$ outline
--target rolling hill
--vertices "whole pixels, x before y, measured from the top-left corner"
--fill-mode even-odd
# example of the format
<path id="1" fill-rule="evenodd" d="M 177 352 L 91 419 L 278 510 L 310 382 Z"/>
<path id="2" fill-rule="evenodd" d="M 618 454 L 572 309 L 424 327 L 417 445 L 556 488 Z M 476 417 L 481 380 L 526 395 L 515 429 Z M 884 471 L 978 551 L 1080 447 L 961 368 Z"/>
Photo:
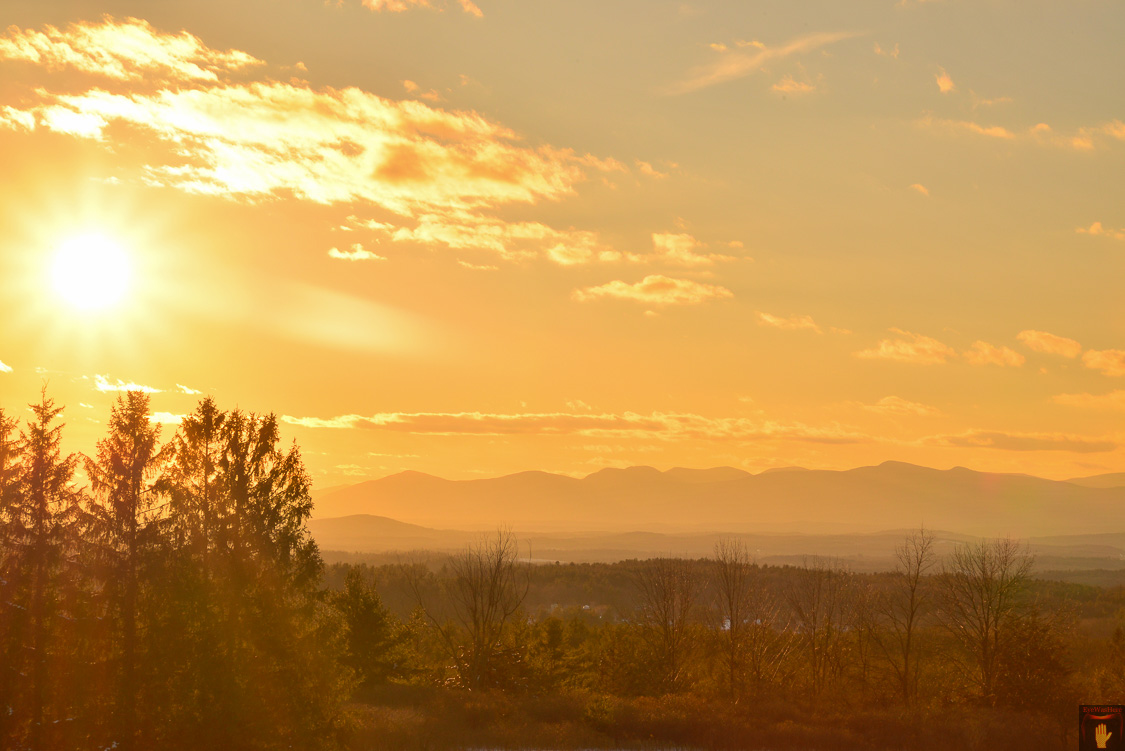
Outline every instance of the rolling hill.
<path id="1" fill-rule="evenodd" d="M 600 470 L 582 479 L 540 472 L 524 472 L 491 479 L 452 481 L 416 472 L 406 472 L 316 494 L 314 514 L 318 519 L 368 513 L 430 528 L 478 530 L 509 524 L 523 530 L 562 532 L 702 532 L 859 533 L 924 525 L 965 534 L 1031 536 L 1113 533 L 1125 531 L 1125 487 L 1094 487 L 1018 474 L 983 473 L 963 468 L 939 470 L 897 462 L 842 471 L 809 470 L 798 468 L 753 474 L 727 467 L 704 470 L 674 469 L 662 472 L 651 467 Z"/>

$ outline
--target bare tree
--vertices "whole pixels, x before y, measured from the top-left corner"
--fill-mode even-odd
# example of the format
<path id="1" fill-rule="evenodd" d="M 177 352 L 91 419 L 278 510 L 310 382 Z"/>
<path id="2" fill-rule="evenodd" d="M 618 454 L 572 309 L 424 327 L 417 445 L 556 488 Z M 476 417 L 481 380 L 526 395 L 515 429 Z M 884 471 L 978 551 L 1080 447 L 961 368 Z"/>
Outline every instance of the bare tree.
<path id="1" fill-rule="evenodd" d="M 994 705 L 996 683 L 1001 670 L 1002 648 L 1006 632 L 1017 627 L 1020 616 L 1019 596 L 1027 581 L 1033 560 L 1024 546 L 1009 537 L 962 545 L 948 558 L 940 578 L 941 622 L 960 646 L 967 673 L 971 677 L 984 701 Z"/>
<path id="2" fill-rule="evenodd" d="M 658 666 L 665 689 L 672 692 L 681 690 L 687 682 L 687 666 L 695 644 L 689 627 L 694 617 L 700 590 L 699 578 L 692 562 L 677 558 L 656 558 L 644 562 L 636 580 L 641 599 L 641 611 L 642 623 L 656 654 Z"/>
<path id="3" fill-rule="evenodd" d="M 875 602 L 875 613 L 879 620 L 876 643 L 893 670 L 903 704 L 910 705 L 916 693 L 921 663 L 918 652 L 920 624 L 930 610 L 930 597 L 923 579 L 935 563 L 933 532 L 921 528 L 906 537 L 902 545 L 896 547 L 896 567 L 889 587 Z"/>
<path id="4" fill-rule="evenodd" d="M 723 660 L 731 701 L 737 702 L 743 693 L 744 657 L 756 584 L 752 560 L 743 542 L 733 538 L 724 538 L 717 542 L 714 549 L 715 561 L 714 567 Z"/>
<path id="5" fill-rule="evenodd" d="M 807 560 L 792 579 L 787 598 L 802 640 L 807 662 L 810 690 L 814 697 L 819 696 L 827 686 L 841 677 L 844 671 L 847 646 L 847 632 L 855 626 L 854 576 L 836 560 L 826 560 L 814 557 L 811 562 Z"/>
<path id="6" fill-rule="evenodd" d="M 439 634 L 455 664 L 462 683 L 471 688 L 479 688 L 496 682 L 494 675 L 505 629 L 521 606 L 529 588 L 529 564 L 519 562 L 517 542 L 511 530 L 499 530 L 495 536 L 470 545 L 452 557 L 447 565 L 447 575 L 440 583 L 439 596 L 444 602 L 435 604 L 432 597 L 426 595 L 424 585 L 419 576 L 412 576 L 411 583 L 417 602 Z M 422 568 L 415 566 L 412 570 L 417 574 Z"/>
<path id="7" fill-rule="evenodd" d="M 780 623 L 781 608 L 776 594 L 764 585 L 761 571 L 740 539 L 724 538 L 715 544 L 714 579 L 722 662 L 731 701 L 737 702 L 745 695 L 747 679 L 759 687 L 775 679 L 792 642 L 783 636 L 785 624 Z"/>

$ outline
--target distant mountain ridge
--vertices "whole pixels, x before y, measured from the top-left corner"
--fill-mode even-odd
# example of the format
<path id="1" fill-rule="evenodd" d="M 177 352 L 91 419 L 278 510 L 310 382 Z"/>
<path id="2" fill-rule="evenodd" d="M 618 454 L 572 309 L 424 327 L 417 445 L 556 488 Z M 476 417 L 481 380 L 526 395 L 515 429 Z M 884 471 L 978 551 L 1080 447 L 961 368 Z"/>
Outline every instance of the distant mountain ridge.
<path id="1" fill-rule="evenodd" d="M 843 471 L 790 468 L 753 474 L 731 467 L 659 470 L 641 466 L 622 469 L 603 469 L 582 479 L 535 471 L 477 480 L 448 480 L 418 472 L 406 472 L 316 494 L 314 514 L 317 518 L 370 514 L 441 529 L 488 529 L 504 524 L 544 531 L 778 531 L 811 533 L 858 532 L 925 526 L 968 534 L 1025 536 L 1125 532 L 1125 486 L 1099 486 L 1097 477 L 1061 482 L 1020 474 L 983 473 L 959 467 L 944 471 L 895 461 Z"/>

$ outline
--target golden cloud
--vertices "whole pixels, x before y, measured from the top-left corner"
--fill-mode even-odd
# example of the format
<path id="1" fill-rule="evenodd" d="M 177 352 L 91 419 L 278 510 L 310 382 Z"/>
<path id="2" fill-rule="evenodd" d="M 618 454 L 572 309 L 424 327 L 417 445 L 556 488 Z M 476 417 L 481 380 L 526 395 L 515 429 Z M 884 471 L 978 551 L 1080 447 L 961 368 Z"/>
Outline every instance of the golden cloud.
<path id="1" fill-rule="evenodd" d="M 1105 394 L 1096 395 L 1087 393 L 1069 394 L 1060 394 L 1053 397 L 1053 401 L 1059 404 L 1087 409 L 1110 410 L 1120 411 L 1125 410 L 1125 390 L 1116 390 Z"/>
<path id="2" fill-rule="evenodd" d="M 759 70 L 771 61 L 814 50 L 856 36 L 852 32 L 812 33 L 796 38 L 778 47 L 768 47 L 759 42 L 740 43 L 739 48 L 755 50 L 751 52 L 711 46 L 720 56 L 717 61 L 695 69 L 686 79 L 667 88 L 666 93 L 673 95 L 682 94 L 747 76 Z"/>
<path id="3" fill-rule="evenodd" d="M 1076 228 L 1076 232 L 1080 234 L 1087 234 L 1093 236 L 1102 236 L 1111 238 L 1120 241 L 1125 241 L 1125 229 L 1114 229 L 1104 227 L 1101 222 L 1095 221 L 1087 228 L 1080 227 Z"/>
<path id="4" fill-rule="evenodd" d="M 862 405 L 864 409 L 881 414 L 891 416 L 933 416 L 941 414 L 937 408 L 914 402 L 895 396 L 887 396 L 870 405 Z"/>
<path id="5" fill-rule="evenodd" d="M 1012 451 L 1063 451 L 1079 453 L 1096 453 L 1112 451 L 1119 445 L 1111 440 L 1090 438 L 1066 434 L 1052 433 L 1016 433 L 993 431 L 971 430 L 955 435 L 934 436 L 923 439 L 924 443 L 949 447 L 990 448 Z"/>
<path id="6" fill-rule="evenodd" d="M 639 172 L 644 175 L 658 179 L 662 179 L 668 177 L 668 173 L 663 173 L 657 170 L 651 163 L 637 159 L 635 163 Z"/>
<path id="7" fill-rule="evenodd" d="M 888 339 L 880 340 L 874 348 L 855 352 L 856 357 L 867 359 L 882 359 L 920 364 L 944 364 L 948 359 L 956 357 L 956 350 L 933 338 L 892 327 L 890 331 L 906 338 Z"/>
<path id="8" fill-rule="evenodd" d="M 985 125 L 972 120 L 959 120 L 936 118 L 928 115 L 916 121 L 920 127 L 952 133 L 969 133 L 1002 140 L 1081 151 L 1091 151 L 1096 149 L 1107 137 L 1125 141 L 1125 136 L 1118 134 L 1118 125 L 1122 125 L 1122 132 L 1125 133 L 1125 125 L 1118 121 L 1092 126 L 1084 126 L 1069 134 L 1057 133 L 1046 123 L 1041 123 L 1019 130 L 1014 130 L 998 125 Z"/>
<path id="9" fill-rule="evenodd" d="M 376 12 L 384 11 L 397 13 L 406 11 L 412 8 L 434 8 L 433 4 L 427 0 L 362 0 L 362 6 Z M 483 17 L 483 11 L 470 0 L 458 0 L 458 5 L 464 12 L 477 17 Z"/>
<path id="10" fill-rule="evenodd" d="M 138 391 L 149 394 L 156 393 L 161 393 L 162 389 L 152 387 L 131 382 L 126 383 L 120 379 L 110 382 L 107 376 L 103 375 L 95 375 L 95 390 L 102 392 L 119 392 Z"/>
<path id="11" fill-rule="evenodd" d="M 1025 361 L 1025 356 L 1005 346 L 997 346 L 981 341 L 973 342 L 972 349 L 963 353 L 964 360 L 973 365 L 995 365 L 1003 367 L 1018 367 L 1023 365 Z"/>
<path id="12" fill-rule="evenodd" d="M 416 242 L 427 246 L 442 245 L 451 249 L 489 251 L 509 260 L 532 257 L 541 254 L 561 265 L 572 265 L 597 261 L 606 262 L 638 258 L 633 255 L 620 253 L 603 243 L 596 232 L 575 229 L 559 230 L 539 222 L 508 222 L 498 218 L 468 211 L 449 211 L 438 213 L 429 213 L 419 216 L 414 227 L 397 226 L 386 223 L 360 223 L 398 242 Z"/>
<path id="13" fill-rule="evenodd" d="M 1082 347 L 1080 343 L 1071 339 L 1036 330 L 1025 330 L 1017 334 L 1017 339 L 1022 342 L 1033 351 L 1041 353 L 1058 355 L 1068 358 L 1075 358 L 1081 353 Z"/>
<path id="14" fill-rule="evenodd" d="M 535 149 L 518 146 L 514 133 L 473 113 L 443 111 L 416 101 L 393 101 L 356 89 L 315 91 L 302 85 L 272 82 L 160 91 L 153 95 L 117 95 L 96 89 L 81 95 L 48 95 L 49 102 L 30 109 L 40 127 L 100 139 L 110 124 L 121 123 L 177 146 L 185 161 L 150 167 L 150 181 L 190 191 L 232 197 L 261 197 L 286 193 L 321 204 L 366 202 L 406 216 L 425 209 L 463 210 L 507 203 L 557 199 L 572 193 L 592 160 L 546 146 Z M 81 129 L 59 127 L 59 117 L 83 117 Z"/>
<path id="15" fill-rule="evenodd" d="M 4 362 L 0 361 L 0 372 L 9 373 L 13 372 L 13 368 L 5 364 Z"/>
<path id="16" fill-rule="evenodd" d="M 915 183 L 910 185 L 909 187 L 924 196 L 929 197 L 930 193 L 927 187 L 919 183 Z"/>
<path id="17" fill-rule="evenodd" d="M 658 255 L 657 260 L 673 265 L 684 266 L 707 266 L 712 265 L 717 261 L 724 261 L 735 260 L 730 256 L 715 254 L 701 254 L 695 251 L 702 245 L 692 235 L 684 233 L 653 233 L 652 237 L 654 248 Z"/>
<path id="18" fill-rule="evenodd" d="M 158 79 L 191 82 L 215 82 L 221 74 L 263 64 L 260 60 L 244 52 L 234 50 L 222 52 L 208 48 L 196 37 L 185 31 L 176 35 L 157 32 L 144 20 L 129 18 L 122 21 L 107 20 L 101 23 L 74 23 L 63 31 L 48 25 L 42 31 L 24 30 L 11 26 L 0 40 L 0 59 L 27 62 L 53 69 L 68 68 L 121 81 L 136 81 Z"/>
<path id="19" fill-rule="evenodd" d="M 617 280 L 602 285 L 576 290 L 572 296 L 579 302 L 586 302 L 603 298 L 609 298 L 627 300 L 653 305 L 685 305 L 698 304 L 710 299 L 720 299 L 733 297 L 732 293 L 724 287 L 705 284 L 689 280 L 675 279 L 659 275 L 649 275 L 639 282 L 632 284 Z"/>
<path id="20" fill-rule="evenodd" d="M 756 313 L 760 325 L 765 325 L 788 330 L 810 330 L 819 334 L 823 332 L 810 315 L 797 315 L 784 318 L 759 311 Z"/>
<path id="21" fill-rule="evenodd" d="M 308 428 L 386 430 L 427 435 L 569 435 L 654 438 L 660 439 L 691 438 L 726 440 L 787 440 L 831 444 L 859 443 L 871 439 L 867 436 L 838 426 L 814 427 L 798 423 L 788 424 L 739 418 L 710 418 L 693 414 L 654 413 L 646 415 L 629 412 L 618 414 L 535 413 L 511 414 L 460 412 L 456 413 L 383 413 L 370 416 L 346 415 L 330 418 L 282 416 L 282 422 Z"/>
<path id="22" fill-rule="evenodd" d="M 356 243 L 351 246 L 351 250 L 347 251 L 342 251 L 334 247 L 330 249 L 327 254 L 330 258 L 349 261 L 378 260 L 386 260 L 386 258 L 363 248 L 362 244 Z"/>
<path id="23" fill-rule="evenodd" d="M 1088 368 L 1100 371 L 1104 375 L 1116 377 L 1125 376 L 1125 350 L 1087 350 L 1082 357 L 1083 364 Z"/>
<path id="24" fill-rule="evenodd" d="M 770 87 L 775 92 L 786 94 L 802 94 L 814 91 L 816 87 L 812 84 L 794 79 L 791 75 L 785 75 Z"/>
<path id="25" fill-rule="evenodd" d="M 939 72 L 935 76 L 935 80 L 939 90 L 943 94 L 947 94 L 953 92 L 956 88 L 953 81 L 944 68 L 939 68 Z"/>
<path id="26" fill-rule="evenodd" d="M 514 132 L 471 111 L 449 111 L 414 100 L 392 100 L 355 88 L 315 89 L 302 82 L 265 81 L 238 83 L 220 80 L 220 74 L 261 62 L 244 53 L 211 51 L 193 36 L 161 34 L 143 22 L 131 20 L 40 32 L 13 30 L 0 39 L 9 58 L 27 59 L 51 70 L 64 62 L 129 83 L 142 72 L 152 72 L 158 84 L 175 77 L 178 85 L 150 91 L 115 92 L 96 87 L 73 95 L 35 89 L 35 102 L 21 109 L 7 106 L 0 113 L 0 127 L 27 130 L 41 129 L 84 139 L 109 141 L 132 131 L 168 148 L 145 168 L 145 182 L 235 200 L 290 197 L 322 204 L 361 204 L 417 223 L 383 222 L 382 227 L 399 239 L 442 243 L 454 248 L 490 248 L 509 256 L 540 254 L 564 264 L 621 258 L 589 232 L 556 229 L 532 222 L 508 223 L 490 214 L 502 206 L 560 200 L 576 193 L 576 186 L 594 172 L 628 171 L 622 163 L 547 145 L 526 146 Z M 33 57 L 26 49 L 46 49 Z M 148 159 L 155 152 L 143 143 Z"/>

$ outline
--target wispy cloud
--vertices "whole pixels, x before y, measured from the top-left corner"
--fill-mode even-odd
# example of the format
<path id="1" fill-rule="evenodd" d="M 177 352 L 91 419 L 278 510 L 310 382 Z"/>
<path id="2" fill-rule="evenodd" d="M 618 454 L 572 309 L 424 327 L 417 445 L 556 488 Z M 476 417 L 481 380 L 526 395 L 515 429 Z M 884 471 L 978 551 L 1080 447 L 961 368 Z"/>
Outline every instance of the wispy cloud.
<path id="1" fill-rule="evenodd" d="M 1025 330 L 1017 334 L 1017 339 L 1035 352 L 1057 355 L 1072 359 L 1078 356 L 1082 351 L 1082 345 L 1075 340 L 1059 336 L 1046 332 L 1034 330 Z"/>
<path id="2" fill-rule="evenodd" d="M 997 346 L 981 341 L 975 341 L 971 349 L 964 352 L 962 357 L 971 365 L 995 365 L 1003 367 L 1018 367 L 1024 365 L 1025 357 L 1021 354 L 1005 346 Z"/>
<path id="3" fill-rule="evenodd" d="M 726 261 L 735 260 L 730 256 L 719 254 L 697 252 L 703 246 L 696 238 L 689 234 L 683 233 L 653 233 L 652 237 L 654 249 L 657 255 L 656 260 L 672 265 L 692 267 L 713 265 L 717 261 Z"/>
<path id="4" fill-rule="evenodd" d="M 950 132 L 966 132 L 998 139 L 1011 140 L 1017 137 L 1015 133 L 1001 126 L 984 125 L 974 121 L 933 118 L 931 115 L 918 120 L 919 125 L 925 128 L 944 130 Z"/>
<path id="5" fill-rule="evenodd" d="M 461 412 L 457 413 L 383 413 L 369 416 L 349 415 L 327 418 L 282 416 L 282 422 L 309 428 L 386 430 L 427 435 L 569 435 L 662 438 L 695 438 L 725 440 L 786 440 L 830 444 L 848 444 L 870 440 L 869 436 L 836 425 L 818 427 L 797 423 L 783 423 L 742 418 L 711 418 L 694 414 L 653 413 L 646 415 L 629 412 L 617 414 L 533 413 L 511 414 Z"/>
<path id="6" fill-rule="evenodd" d="M 259 60 L 244 52 L 234 50 L 222 52 L 208 48 L 196 37 L 185 31 L 178 34 L 159 33 L 143 20 L 129 18 L 122 21 L 107 20 L 100 23 L 75 23 L 63 30 L 47 25 L 41 32 L 10 27 L 0 39 L 0 59 L 29 62 L 52 69 L 71 68 L 83 72 L 121 81 L 159 80 L 193 82 L 215 82 L 222 74 L 264 64 Z"/>
<path id="7" fill-rule="evenodd" d="M 185 416 L 182 414 L 176 414 L 168 412 L 155 412 L 149 418 L 151 422 L 161 424 L 176 425 L 181 424 Z"/>
<path id="8" fill-rule="evenodd" d="M 603 242 L 597 232 L 573 229 L 557 229 L 536 221 L 508 221 L 476 212 L 455 210 L 421 214 L 412 228 L 382 223 L 367 226 L 393 241 L 415 243 L 428 247 L 437 245 L 456 250 L 475 250 L 493 253 L 505 260 L 527 259 L 540 256 L 564 266 L 602 262 L 614 262 L 626 259 L 636 260 L 637 256 L 619 252 Z"/>
<path id="9" fill-rule="evenodd" d="M 9 366 L 2 361 L 0 361 L 0 372 L 9 373 L 13 372 L 13 367 Z"/>
<path id="10" fill-rule="evenodd" d="M 1125 411 L 1125 390 L 1115 390 L 1105 394 L 1076 393 L 1072 394 L 1060 394 L 1053 397 L 1053 401 L 1059 404 L 1087 409 Z"/>
<path id="11" fill-rule="evenodd" d="M 47 131 L 108 143 L 120 151 L 143 134 L 167 148 L 145 148 L 145 182 L 240 201 L 287 197 L 327 205 L 356 205 L 360 211 L 394 216 L 382 226 L 394 239 L 441 242 L 455 248 L 496 247 L 508 258 L 527 252 L 569 264 L 618 257 L 591 233 L 573 229 L 561 230 L 532 222 L 505 222 L 493 213 L 504 206 L 562 200 L 577 193 L 577 186 L 595 173 L 628 172 L 623 163 L 548 145 L 528 146 L 511 130 L 472 111 L 449 111 L 414 100 L 392 100 L 355 88 L 314 88 L 300 81 L 233 81 L 226 75 L 234 66 L 260 63 L 242 52 L 217 53 L 190 36 L 161 34 L 143 22 L 71 27 L 64 32 L 49 29 L 52 41 L 65 50 L 80 44 L 82 66 L 131 83 L 134 71 L 167 70 L 177 75 L 176 86 L 120 92 L 95 87 L 80 93 L 56 93 L 40 86 L 24 108 L 5 107 L 0 115 L 0 127 Z M 24 38 L 38 33 L 14 29 L 0 37 L 10 58 L 26 46 Z M 121 27 L 144 39 L 146 53 L 118 43 Z M 23 56 L 49 72 L 60 64 L 56 58 Z M 184 68 L 184 60 L 199 60 L 196 69 Z"/>
<path id="12" fill-rule="evenodd" d="M 400 13 L 412 9 L 421 8 L 442 10 L 451 3 L 434 3 L 429 0 L 361 0 L 362 6 L 376 12 L 387 12 Z M 477 17 L 483 17 L 483 11 L 470 0 L 458 0 L 457 4 L 464 12 Z"/>
<path id="13" fill-rule="evenodd" d="M 953 92 L 956 87 L 952 79 L 944 69 L 939 67 L 938 71 L 935 75 L 935 81 L 939 90 L 943 94 L 947 94 Z"/>
<path id="14" fill-rule="evenodd" d="M 960 434 L 952 435 L 933 436 L 923 439 L 923 443 L 951 447 L 990 448 L 1011 451 L 1062 451 L 1078 453 L 1096 453 L 1112 451 L 1119 445 L 1112 440 L 1057 433 L 1030 433 L 974 430 L 970 430 Z"/>
<path id="15" fill-rule="evenodd" d="M 188 395 L 199 395 L 202 393 L 200 390 L 194 389 L 184 385 L 180 384 L 176 384 L 176 388 L 180 393 Z"/>
<path id="16" fill-rule="evenodd" d="M 974 120 L 963 120 L 936 118 L 930 114 L 918 119 L 917 123 L 921 128 L 953 134 L 970 134 L 1010 142 L 1082 152 L 1092 151 L 1116 140 L 1125 140 L 1125 124 L 1122 124 L 1122 135 L 1118 135 L 1117 121 L 1079 128 L 1069 133 L 1059 133 L 1047 123 L 1040 122 L 1028 127 L 1014 129 L 1000 125 L 983 124 Z"/>
<path id="17" fill-rule="evenodd" d="M 433 89 L 422 91 L 420 86 L 415 82 L 411 80 L 404 80 L 402 83 L 405 90 L 410 94 L 430 102 L 440 102 L 443 98 L 440 93 Z"/>
<path id="18" fill-rule="evenodd" d="M 788 317 L 781 317 L 758 311 L 756 314 L 760 325 L 770 326 L 782 329 L 793 330 L 811 330 L 818 334 L 823 333 L 821 329 L 815 322 L 811 316 L 805 315 L 796 315 Z"/>
<path id="19" fill-rule="evenodd" d="M 112 382 L 104 375 L 95 375 L 95 390 L 101 392 L 117 392 L 138 391 L 149 394 L 156 393 L 160 393 L 164 390 L 148 386 L 139 384 L 132 382 L 125 382 L 120 379 L 116 379 Z"/>
<path id="20" fill-rule="evenodd" d="M 771 86 L 771 90 L 784 94 L 793 94 L 798 95 L 812 92 L 817 88 L 814 84 L 804 81 L 799 81 L 787 74 Z"/>
<path id="21" fill-rule="evenodd" d="M 382 261 L 387 259 L 375 253 L 365 249 L 359 242 L 351 246 L 351 250 L 347 251 L 342 251 L 335 247 L 329 249 L 327 255 L 332 258 L 349 261 L 377 260 Z"/>
<path id="22" fill-rule="evenodd" d="M 867 359 L 880 359 L 921 364 L 941 364 L 956 356 L 956 351 L 951 347 L 933 338 L 892 327 L 891 332 L 899 335 L 900 338 L 880 340 L 875 347 L 854 353 L 856 357 Z"/>
<path id="23" fill-rule="evenodd" d="M 919 193 L 924 196 L 929 197 L 930 193 L 929 189 L 925 186 L 919 183 L 915 183 L 908 186 L 913 190 Z"/>
<path id="24" fill-rule="evenodd" d="M 658 306 L 671 305 L 687 305 L 698 304 L 710 299 L 720 299 L 734 297 L 729 290 L 721 286 L 705 284 L 689 280 L 671 278 L 660 275 L 649 275 L 639 282 L 631 284 L 618 280 L 612 281 L 605 284 L 576 290 L 572 297 L 581 303 L 606 298 L 625 300 Z"/>
<path id="25" fill-rule="evenodd" d="M 668 87 L 665 93 L 673 95 L 683 94 L 747 76 L 760 70 L 772 61 L 786 58 L 793 55 L 809 52 L 858 35 L 854 32 L 828 32 L 811 34 L 795 38 L 778 47 L 768 47 L 759 43 L 747 46 L 741 49 L 716 49 L 718 57 L 716 61 L 697 68 L 685 79 Z"/>
<path id="26" fill-rule="evenodd" d="M 895 396 L 888 396 L 880 399 L 874 404 L 866 404 L 861 406 L 866 410 L 889 416 L 918 416 L 927 417 L 941 414 L 937 408 L 911 401 Z"/>
<path id="27" fill-rule="evenodd" d="M 873 50 L 876 55 L 888 57 L 895 59 L 899 58 L 900 51 L 900 47 L 897 42 L 892 48 L 886 49 L 876 42 L 873 47 Z"/>
<path id="28" fill-rule="evenodd" d="M 636 159 L 635 164 L 640 173 L 646 176 L 658 179 L 668 178 L 668 173 L 659 172 L 651 163 Z"/>
<path id="29" fill-rule="evenodd" d="M 1093 236 L 1097 236 L 1108 237 L 1115 240 L 1121 241 L 1125 241 L 1125 229 L 1116 229 L 1104 227 L 1101 222 L 1095 221 L 1088 227 L 1080 227 L 1076 228 L 1076 232 L 1080 234 L 1085 234 Z"/>
<path id="30" fill-rule="evenodd" d="M 1087 350 L 1082 357 L 1083 364 L 1088 368 L 1096 370 L 1107 376 L 1118 377 L 1125 376 L 1125 351 L 1112 349 L 1108 350 Z"/>

